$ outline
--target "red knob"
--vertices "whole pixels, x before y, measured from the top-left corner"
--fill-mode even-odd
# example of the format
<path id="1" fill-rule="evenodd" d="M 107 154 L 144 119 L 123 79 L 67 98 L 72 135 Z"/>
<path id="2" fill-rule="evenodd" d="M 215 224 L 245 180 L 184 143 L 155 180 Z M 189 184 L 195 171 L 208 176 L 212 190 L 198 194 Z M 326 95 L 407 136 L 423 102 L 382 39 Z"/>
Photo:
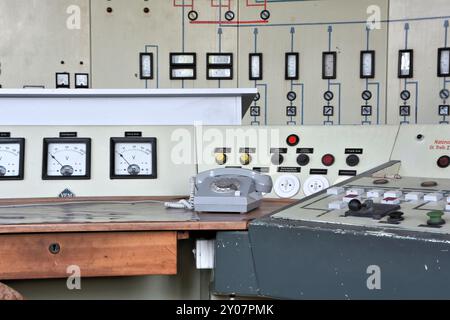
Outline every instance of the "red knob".
<path id="1" fill-rule="evenodd" d="M 327 154 L 322 157 L 322 161 L 323 165 L 327 166 L 331 166 L 333 165 L 335 161 L 335 157 L 331 154 Z"/>

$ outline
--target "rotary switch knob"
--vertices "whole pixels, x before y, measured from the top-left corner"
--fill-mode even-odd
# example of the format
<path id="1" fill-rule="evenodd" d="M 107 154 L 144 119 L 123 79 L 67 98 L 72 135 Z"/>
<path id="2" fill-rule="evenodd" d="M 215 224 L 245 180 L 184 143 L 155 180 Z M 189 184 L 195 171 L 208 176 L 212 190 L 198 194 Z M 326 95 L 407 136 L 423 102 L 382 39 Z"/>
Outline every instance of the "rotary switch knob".
<path id="1" fill-rule="evenodd" d="M 272 164 L 275 165 L 281 165 L 284 161 L 284 156 L 282 154 L 276 153 L 272 155 L 271 160 Z"/>
<path id="2" fill-rule="evenodd" d="M 360 159 L 357 155 L 351 154 L 353 155 L 349 155 L 346 160 L 347 165 L 351 167 L 354 167 L 358 165 L 360 161 Z"/>
<path id="3" fill-rule="evenodd" d="M 243 165 L 249 165 L 251 163 L 252 159 L 251 155 L 249 153 L 245 153 L 240 156 L 240 163 Z"/>
<path id="4" fill-rule="evenodd" d="M 297 158 L 297 161 L 298 165 L 303 166 L 304 166 L 308 165 L 310 161 L 310 157 L 306 154 L 299 154 Z"/>

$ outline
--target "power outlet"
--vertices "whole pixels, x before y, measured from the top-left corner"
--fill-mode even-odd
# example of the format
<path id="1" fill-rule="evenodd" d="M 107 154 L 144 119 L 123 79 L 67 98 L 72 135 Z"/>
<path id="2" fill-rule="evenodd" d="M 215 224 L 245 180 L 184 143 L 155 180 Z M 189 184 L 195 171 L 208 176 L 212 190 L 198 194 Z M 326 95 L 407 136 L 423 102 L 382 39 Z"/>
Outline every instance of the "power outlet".
<path id="1" fill-rule="evenodd" d="M 277 196 L 281 198 L 291 198 L 298 194 L 300 190 L 300 181 L 296 176 L 292 175 L 282 175 L 275 181 L 274 190 Z"/>
<path id="2" fill-rule="evenodd" d="M 329 182 L 325 177 L 321 176 L 312 176 L 306 180 L 303 187 L 305 195 L 308 196 L 319 192 L 326 189 L 330 186 Z"/>

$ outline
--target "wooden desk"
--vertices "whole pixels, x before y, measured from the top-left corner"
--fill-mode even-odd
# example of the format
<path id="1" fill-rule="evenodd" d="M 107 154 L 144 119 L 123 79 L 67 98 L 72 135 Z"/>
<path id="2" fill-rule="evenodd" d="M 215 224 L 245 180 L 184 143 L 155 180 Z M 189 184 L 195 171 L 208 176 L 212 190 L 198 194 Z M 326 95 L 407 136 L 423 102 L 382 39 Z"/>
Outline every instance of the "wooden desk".
<path id="1" fill-rule="evenodd" d="M 220 214 L 194 213 L 195 218 L 184 221 L 164 221 L 164 215 L 169 215 L 176 210 L 177 214 L 193 214 L 189 211 L 174 209 L 167 209 L 160 203 L 145 203 L 145 211 L 158 217 L 159 221 L 107 222 L 75 222 L 50 223 L 43 221 L 31 224 L 0 224 L 0 280 L 26 279 L 64 278 L 69 276 L 71 271 L 70 266 L 79 266 L 82 277 L 155 275 L 173 275 L 177 273 L 177 240 L 189 238 L 189 231 L 227 231 L 247 230 L 248 224 L 251 220 L 269 215 L 291 203 L 291 200 L 265 200 L 260 208 L 244 215 L 238 214 Z M 113 202 L 174 201 L 177 197 L 131 197 L 121 198 L 108 198 L 41 199 L 0 200 L 0 208 L 6 206 L 14 206 L 14 210 L 20 212 L 21 206 L 35 210 L 42 208 L 44 216 L 48 204 L 53 209 L 61 208 L 64 213 L 69 205 L 86 205 Z M 130 206 L 127 213 L 134 214 L 134 207 Z M 106 210 L 101 210 L 104 217 Z"/>

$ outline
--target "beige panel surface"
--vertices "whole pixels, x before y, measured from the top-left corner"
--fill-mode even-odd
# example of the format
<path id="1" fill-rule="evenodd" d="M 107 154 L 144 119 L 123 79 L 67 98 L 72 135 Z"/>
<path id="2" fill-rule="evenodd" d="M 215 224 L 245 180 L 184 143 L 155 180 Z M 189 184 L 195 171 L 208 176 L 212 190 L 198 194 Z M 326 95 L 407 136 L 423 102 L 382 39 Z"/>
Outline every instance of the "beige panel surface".
<path id="1" fill-rule="evenodd" d="M 39 85 L 54 87 L 54 72 L 67 71 L 73 73 L 90 71 L 92 62 L 91 80 L 94 88 L 159 88 L 242 87 L 255 86 L 255 81 L 248 81 L 248 54 L 255 51 L 262 52 L 264 59 L 264 78 L 256 83 L 262 97 L 256 104 L 261 107 L 261 116 L 254 118 L 246 114 L 245 123 L 249 125 L 253 121 L 275 125 L 295 124 L 321 125 L 326 118 L 322 114 L 324 103 L 323 94 L 329 83 L 321 78 L 321 52 L 328 50 L 329 25 L 331 28 L 331 49 L 338 52 L 338 78 L 331 82 L 340 84 L 341 95 L 337 84 L 330 87 L 336 96 L 331 103 L 335 108 L 335 114 L 329 119 L 335 124 L 360 124 L 364 119 L 361 115 L 361 93 L 366 87 L 366 81 L 359 78 L 359 52 L 367 47 L 366 21 L 373 6 L 379 10 L 381 22 L 380 28 L 369 32 L 369 48 L 376 51 L 376 78 L 370 81 L 369 89 L 374 93 L 369 103 L 373 108 L 373 115 L 367 119 L 371 123 L 396 124 L 403 120 L 399 117 L 400 91 L 404 89 L 404 82 L 397 78 L 398 50 L 405 46 L 405 23 L 409 23 L 408 46 L 415 50 L 415 76 L 407 86 L 411 93 L 411 117 L 405 119 L 412 123 L 437 123 L 443 120 L 437 113 L 439 104 L 444 102 L 437 96 L 444 85 L 444 80 L 436 76 L 437 48 L 444 46 L 446 32 L 443 23 L 450 18 L 450 8 L 445 0 L 358 0 L 268 1 L 267 8 L 271 14 L 267 24 L 261 21 L 262 0 L 248 0 L 249 7 L 246 0 L 197 0 L 192 7 L 191 0 L 146 1 L 142 0 L 97 0 L 51 1 L 20 0 L 0 2 L 0 24 L 4 32 L 0 36 L 0 84 L 6 88 Z M 197 80 L 173 81 L 169 79 L 169 52 L 197 52 Z M 206 80 L 206 52 L 234 52 L 234 80 Z M 291 82 L 284 79 L 284 54 L 292 49 L 300 53 L 300 78 L 292 87 L 296 94 L 297 117 L 286 117 L 287 93 L 291 89 Z M 147 51 L 155 53 L 156 79 L 145 81 L 139 79 L 139 52 Z M 66 23 L 70 15 L 65 12 L 70 5 L 80 6 L 81 29 L 68 31 Z M 235 13 L 235 19 L 228 23 L 224 18 L 228 9 Z M 190 10 L 198 12 L 198 19 L 193 23 L 187 18 Z"/>
<path id="2" fill-rule="evenodd" d="M 402 165 L 399 173 L 404 176 L 438 178 L 450 178 L 450 168 L 439 168 L 436 161 L 442 156 L 450 156 L 450 128 L 446 125 L 419 125 L 417 126 L 401 126 L 392 157 L 392 160 L 402 160 Z"/>
<path id="3" fill-rule="evenodd" d="M 439 92 L 443 87 L 444 78 L 437 78 L 437 49 L 445 46 L 445 31 L 444 24 L 450 15 L 450 6 L 447 0 L 422 1 L 418 0 L 390 0 L 390 19 L 403 21 L 390 24 L 389 33 L 389 42 L 388 107 L 388 123 L 397 123 L 402 120 L 399 114 L 399 106 L 404 103 L 400 98 L 400 93 L 405 87 L 405 81 L 397 78 L 398 56 L 398 50 L 405 48 L 405 24 L 409 23 L 408 40 L 408 48 L 414 50 L 414 79 L 408 79 L 408 82 L 418 82 L 417 97 L 415 84 L 408 84 L 407 88 L 411 93 L 411 98 L 408 102 L 411 107 L 411 117 L 406 119 L 411 123 L 438 123 L 443 119 L 438 114 L 438 106 L 443 103 L 439 96 Z M 428 20 L 414 20 L 414 18 L 428 17 Z M 416 104 L 417 102 L 417 117 L 415 116 Z"/>
<path id="4" fill-rule="evenodd" d="M 398 130 L 398 126 L 336 126 L 332 127 L 314 126 L 307 126 L 300 128 L 277 126 L 271 126 L 259 128 L 249 126 L 245 127 L 209 127 L 197 128 L 196 132 L 197 140 L 197 155 L 199 172 L 219 167 L 234 166 L 241 166 L 248 169 L 267 168 L 275 184 L 278 178 L 287 174 L 300 180 L 300 191 L 292 198 L 301 198 L 305 197 L 304 182 L 312 176 L 321 176 L 327 179 L 330 185 L 341 182 L 352 176 L 339 176 L 339 170 L 352 170 L 360 174 L 377 166 L 389 161 Z M 353 148 L 363 148 L 363 154 L 358 155 L 360 161 L 357 166 L 351 167 L 346 164 L 347 155 L 345 151 Z M 310 161 L 307 165 L 301 166 L 297 163 L 297 148 L 313 148 L 313 153 L 308 154 Z M 284 162 L 278 166 L 271 162 L 271 148 L 287 148 L 287 153 L 283 154 Z M 215 162 L 215 148 L 230 148 L 227 158 L 227 162 L 221 166 Z M 253 149 L 250 155 L 252 159 L 248 165 L 242 165 L 240 158 L 243 153 L 240 149 L 245 147 Z M 296 146 L 290 148 L 286 142 L 287 137 L 292 134 L 297 134 L 301 142 Z M 333 166 L 327 167 L 322 164 L 322 155 L 331 154 L 336 158 Z M 311 174 L 310 169 L 327 169 L 327 174 Z M 276 193 L 272 192 L 269 197 L 278 198 Z M 287 173 L 280 172 L 280 167 L 284 170 L 289 169 Z M 292 172 L 292 170 L 301 168 L 301 172 Z"/>
<path id="5" fill-rule="evenodd" d="M 107 196 L 184 195 L 189 193 L 189 178 L 196 174 L 194 147 L 194 132 L 192 127 L 117 127 L 113 126 L 97 127 L 54 127 L 50 126 L 42 127 L 22 127 L 1 127 L 0 132 L 10 132 L 12 137 L 25 138 L 25 179 L 21 181 L 0 181 L 0 198 L 57 197 L 64 189 L 68 188 L 77 196 Z M 42 166 L 43 138 L 58 137 L 60 132 L 77 132 L 79 138 L 92 138 L 91 163 L 91 180 L 42 180 Z M 124 137 L 125 131 L 141 131 L 143 137 L 157 137 L 157 179 L 123 180 L 110 180 L 110 137 Z"/>
<path id="6" fill-rule="evenodd" d="M 2 0 L 0 4 L 0 59 L 0 83 L 3 88 L 21 88 L 25 86 L 44 86 L 48 88 L 55 88 L 55 72 L 70 72 L 72 86 L 74 81 L 73 73 L 89 73 L 90 68 L 89 37 L 89 0 L 16 0 L 12 1 Z M 72 22 L 79 22 L 79 28 L 69 29 L 66 25 L 72 26 Z"/>

